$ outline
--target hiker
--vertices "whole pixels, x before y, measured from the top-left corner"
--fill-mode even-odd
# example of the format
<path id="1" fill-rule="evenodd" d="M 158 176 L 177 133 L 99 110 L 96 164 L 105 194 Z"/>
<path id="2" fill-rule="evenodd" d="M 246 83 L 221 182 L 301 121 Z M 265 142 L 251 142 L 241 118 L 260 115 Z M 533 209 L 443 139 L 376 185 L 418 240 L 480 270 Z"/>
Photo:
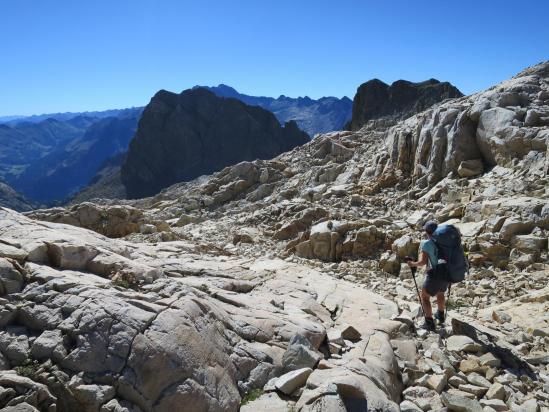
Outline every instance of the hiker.
<path id="1" fill-rule="evenodd" d="M 435 324 L 432 313 L 431 298 L 436 296 L 438 310 L 434 316 L 440 323 L 444 323 L 445 319 L 445 293 L 451 283 L 441 276 L 436 276 L 433 270 L 437 265 L 439 257 L 437 245 L 432 237 L 438 226 L 436 222 L 432 221 L 428 221 L 423 227 L 427 238 L 420 243 L 420 252 L 418 261 L 409 260 L 407 263 L 411 268 L 423 266 L 427 265 L 426 277 L 420 293 L 422 306 L 425 318 L 425 322 L 421 327 L 428 330 L 435 330 Z"/>

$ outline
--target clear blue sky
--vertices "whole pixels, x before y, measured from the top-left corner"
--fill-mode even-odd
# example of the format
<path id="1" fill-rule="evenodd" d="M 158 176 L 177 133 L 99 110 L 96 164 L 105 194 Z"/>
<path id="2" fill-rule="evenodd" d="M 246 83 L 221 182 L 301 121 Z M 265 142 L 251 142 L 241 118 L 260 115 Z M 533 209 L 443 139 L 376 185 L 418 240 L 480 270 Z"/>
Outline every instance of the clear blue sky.
<path id="1" fill-rule="evenodd" d="M 0 0 L 0 115 L 33 114 L 52 112 L 94 110 L 144 105 L 161 88 L 177 92 L 197 84 L 207 85 L 228 84 L 245 93 L 257 95 L 319 96 L 330 95 L 352 97 L 360 84 L 374 76 L 388 83 L 401 78 L 418 81 L 433 77 L 452 82 L 466 94 L 480 90 L 511 76 L 525 67 L 549 59 L 549 1 L 467 0 L 443 1 L 401 0 L 397 1 L 319 0 L 190 1 L 160 0 Z"/>

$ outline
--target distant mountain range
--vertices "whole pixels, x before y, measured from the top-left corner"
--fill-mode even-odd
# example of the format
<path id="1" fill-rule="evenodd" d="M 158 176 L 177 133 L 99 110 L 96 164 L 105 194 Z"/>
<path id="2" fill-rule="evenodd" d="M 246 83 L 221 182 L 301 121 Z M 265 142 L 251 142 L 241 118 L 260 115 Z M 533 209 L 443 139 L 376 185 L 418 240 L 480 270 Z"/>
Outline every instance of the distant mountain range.
<path id="1" fill-rule="evenodd" d="M 48 205 L 65 200 L 87 185 L 96 174 L 106 159 L 126 152 L 129 143 L 135 132 L 142 108 L 111 110 L 101 113 L 95 113 L 96 117 L 85 116 L 80 113 L 73 113 L 71 117 L 66 113 L 50 117 L 46 115 L 36 116 L 30 121 L 23 119 L 13 120 L 8 123 L 0 124 L 0 178 L 28 199 L 38 204 Z M 37 120 L 45 116 L 46 120 Z"/>
<path id="2" fill-rule="evenodd" d="M 210 173 L 233 161 L 239 161 L 238 157 L 220 158 L 210 165 L 185 154 L 187 162 L 203 162 L 188 173 L 185 165 L 176 166 L 177 160 L 162 166 L 170 176 L 155 175 L 155 181 L 147 181 L 147 188 L 142 190 L 138 188 L 139 162 L 134 161 L 140 156 L 135 155 L 125 167 L 127 150 L 137 130 L 143 107 L 92 112 L 44 114 L 24 117 L 20 116 L 0 117 L 0 179 L 5 197 L 17 195 L 18 201 L 13 204 L 21 209 L 36 205 L 51 205 L 65 202 L 93 183 L 87 194 L 122 196 L 142 196 L 150 194 L 169 184 L 192 178 L 196 173 Z M 240 160 L 273 156 L 280 152 L 303 142 L 295 123 L 291 132 L 279 130 L 280 126 L 292 120 L 311 137 L 316 134 L 349 128 L 356 130 L 369 120 L 385 117 L 397 119 L 409 116 L 446 98 L 458 97 L 462 94 L 449 83 L 441 83 L 433 79 L 418 84 L 400 80 L 389 86 L 375 78 L 359 87 L 353 101 L 348 98 L 324 97 L 317 100 L 306 97 L 291 98 L 282 95 L 277 98 L 241 94 L 232 87 L 222 84 L 215 87 L 197 86 L 186 91 L 187 94 L 204 88 L 218 97 L 236 99 L 249 106 L 257 106 L 274 114 L 271 120 L 264 120 L 264 115 L 251 109 L 237 111 L 234 104 L 225 105 L 206 97 L 190 99 L 199 103 L 207 102 L 226 108 L 230 107 L 239 115 L 253 119 L 250 125 L 257 135 L 264 138 L 266 146 L 259 149 L 253 145 L 262 145 L 246 134 L 244 124 L 226 116 L 217 125 L 217 132 L 237 146 L 239 137 L 245 140 L 247 153 Z M 199 125 L 205 136 L 213 142 L 210 131 L 194 118 L 191 106 L 185 108 L 187 119 L 165 119 L 183 130 L 195 124 Z M 171 131 L 168 140 L 178 150 L 183 148 L 176 142 L 178 134 Z M 145 158 L 156 155 L 144 146 L 144 150 L 136 151 Z M 147 122 L 162 130 L 162 123 L 155 122 L 151 113 Z M 264 123 L 271 136 L 254 127 Z M 203 108 L 197 107 L 195 113 L 213 115 Z M 140 133 L 150 139 L 157 131 L 149 131 Z M 159 164 L 149 162 L 147 168 L 155 171 Z M 125 185 L 122 185 L 120 169 L 125 169 Z M 286 145 L 283 141 L 289 133 L 292 144 Z M 200 152 L 203 159 L 212 158 L 211 154 Z M 222 127 L 224 122 L 237 128 Z M 186 144 L 192 146 L 193 140 L 186 139 Z M 150 150 L 156 150 L 158 146 L 151 145 Z M 278 120 L 278 127 L 270 123 Z M 7 202 L 0 197 L 0 205 Z M 173 153 L 167 152 L 165 156 L 171 157 Z M 157 155 L 156 161 L 163 162 Z"/>
<path id="3" fill-rule="evenodd" d="M 73 112 L 54 113 L 25 116 L 0 116 L 0 123 L 15 125 L 22 122 L 33 123 L 38 123 L 48 119 L 52 119 L 60 121 L 68 121 L 77 117 L 99 119 L 110 117 L 117 117 L 129 114 L 137 110 L 141 111 L 143 107 L 132 107 L 134 108 L 117 109 L 113 109 L 101 111 Z"/>
<path id="4" fill-rule="evenodd" d="M 282 95 L 277 98 L 253 96 L 239 93 L 233 87 L 221 84 L 215 87 L 199 86 L 194 86 L 205 88 L 220 97 L 228 97 L 235 98 L 249 105 L 255 106 L 259 106 L 273 113 L 282 124 L 291 120 L 295 120 L 301 130 L 305 131 L 312 137 L 318 133 L 324 133 L 337 130 L 342 130 L 347 122 L 351 121 L 352 107 L 352 100 L 347 97 L 340 98 L 332 97 L 323 97 L 317 100 L 305 97 L 292 98 Z"/>

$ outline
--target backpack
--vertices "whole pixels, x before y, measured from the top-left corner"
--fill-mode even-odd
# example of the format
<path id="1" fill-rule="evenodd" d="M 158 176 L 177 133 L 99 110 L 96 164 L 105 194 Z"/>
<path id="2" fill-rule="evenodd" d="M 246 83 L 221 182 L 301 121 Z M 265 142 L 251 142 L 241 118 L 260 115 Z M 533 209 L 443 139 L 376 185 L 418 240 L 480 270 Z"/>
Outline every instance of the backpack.
<path id="1" fill-rule="evenodd" d="M 437 247 L 439 259 L 444 259 L 446 262 L 447 278 L 450 283 L 457 283 L 463 281 L 469 268 L 468 261 L 465 255 L 461 241 L 461 235 L 458 229 L 452 225 L 440 225 L 431 236 L 434 242 Z"/>

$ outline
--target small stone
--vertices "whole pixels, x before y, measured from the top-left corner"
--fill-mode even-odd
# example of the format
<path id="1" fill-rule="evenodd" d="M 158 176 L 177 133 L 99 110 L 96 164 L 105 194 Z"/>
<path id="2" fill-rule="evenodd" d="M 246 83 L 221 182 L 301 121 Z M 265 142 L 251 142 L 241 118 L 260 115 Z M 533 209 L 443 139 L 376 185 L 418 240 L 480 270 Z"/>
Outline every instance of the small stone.
<path id="1" fill-rule="evenodd" d="M 452 388 L 449 389 L 445 392 L 448 393 L 459 396 L 468 398 L 469 399 L 477 399 L 477 396 L 474 394 L 470 392 L 464 391 L 458 389 Z"/>
<path id="2" fill-rule="evenodd" d="M 286 351 L 285 352 L 282 359 L 282 364 L 285 371 L 295 370 L 308 367 L 310 368 L 314 368 L 321 358 L 321 354 L 315 350 L 306 338 L 298 334 L 296 334 L 291 340 Z"/>
<path id="3" fill-rule="evenodd" d="M 474 385 L 484 387 L 488 389 L 491 387 L 491 383 L 485 378 L 477 373 L 472 373 L 467 376 L 467 378 L 468 382 Z"/>
<path id="4" fill-rule="evenodd" d="M 479 359 L 481 367 L 482 366 L 486 366 L 493 367 L 497 368 L 501 366 L 501 360 L 491 353 L 489 352 L 480 357 Z"/>
<path id="5" fill-rule="evenodd" d="M 424 411 L 412 402 L 408 400 L 404 400 L 404 401 L 400 403 L 400 411 L 403 412 L 422 412 Z"/>
<path id="6" fill-rule="evenodd" d="M 329 329 L 327 333 L 328 342 L 336 344 L 342 346 L 344 345 L 344 339 L 342 335 L 342 331 L 338 329 Z"/>
<path id="7" fill-rule="evenodd" d="M 488 399 L 497 399 L 504 400 L 506 392 L 505 393 L 505 389 L 502 384 L 495 382 L 497 383 L 492 384 L 489 389 L 485 396 Z"/>
<path id="8" fill-rule="evenodd" d="M 485 407 L 489 407 L 499 412 L 502 411 L 508 411 L 508 408 L 504 401 L 499 399 L 494 399 L 490 400 L 484 399 L 480 399 L 480 404 Z"/>
<path id="9" fill-rule="evenodd" d="M 335 343 L 329 342 L 328 343 L 329 350 L 332 355 L 338 355 L 340 354 L 342 350 L 342 346 Z"/>
<path id="10" fill-rule="evenodd" d="M 461 412 L 483 412 L 483 409 L 481 405 L 478 401 L 457 395 L 452 394 L 447 392 L 442 394 L 441 397 L 443 403 L 450 411 Z"/>
<path id="11" fill-rule="evenodd" d="M 459 386 L 459 390 L 473 394 L 477 397 L 481 397 L 482 396 L 487 392 L 487 388 L 484 387 L 471 384 L 464 384 Z"/>
<path id="12" fill-rule="evenodd" d="M 486 370 L 486 374 L 485 375 L 486 379 L 490 381 L 491 383 L 495 379 L 498 373 L 497 369 L 493 368 L 490 368 Z"/>
<path id="13" fill-rule="evenodd" d="M 461 352 L 459 351 L 472 352 L 477 352 L 481 350 L 482 346 L 471 339 L 467 336 L 463 335 L 452 335 L 447 339 L 446 344 L 447 349 L 450 351 Z"/>
<path id="14" fill-rule="evenodd" d="M 424 339 L 429 333 L 430 332 L 425 329 L 418 329 L 417 331 L 417 335 L 420 339 Z"/>
<path id="15" fill-rule="evenodd" d="M 452 386 L 456 388 L 460 387 L 459 386 L 467 383 L 467 381 L 461 377 L 457 375 L 454 375 L 448 379 L 448 383 Z"/>
<path id="16" fill-rule="evenodd" d="M 350 325 L 346 324 L 341 327 L 341 334 L 342 338 L 353 342 L 357 341 L 361 339 L 361 335 L 358 331 L 357 329 Z"/>
<path id="17" fill-rule="evenodd" d="M 480 366 L 478 360 L 479 359 L 471 358 L 470 359 L 466 359 L 460 362 L 459 369 L 462 372 L 467 374 L 468 373 L 475 372 L 480 370 Z"/>
<path id="18" fill-rule="evenodd" d="M 447 379 L 445 375 L 431 375 L 427 380 L 426 385 L 430 388 L 434 390 L 438 393 L 441 393 L 444 388 L 445 388 L 447 381 Z"/>
<path id="19" fill-rule="evenodd" d="M 494 310 L 492 313 L 492 319 L 497 322 L 501 324 L 511 322 L 512 319 L 511 316 L 506 313 L 502 311 Z"/>
<path id="20" fill-rule="evenodd" d="M 475 176 L 483 173 L 484 167 L 483 163 L 481 159 L 473 159 L 471 160 L 465 160 L 460 163 L 457 171 L 459 176 L 467 178 Z"/>

